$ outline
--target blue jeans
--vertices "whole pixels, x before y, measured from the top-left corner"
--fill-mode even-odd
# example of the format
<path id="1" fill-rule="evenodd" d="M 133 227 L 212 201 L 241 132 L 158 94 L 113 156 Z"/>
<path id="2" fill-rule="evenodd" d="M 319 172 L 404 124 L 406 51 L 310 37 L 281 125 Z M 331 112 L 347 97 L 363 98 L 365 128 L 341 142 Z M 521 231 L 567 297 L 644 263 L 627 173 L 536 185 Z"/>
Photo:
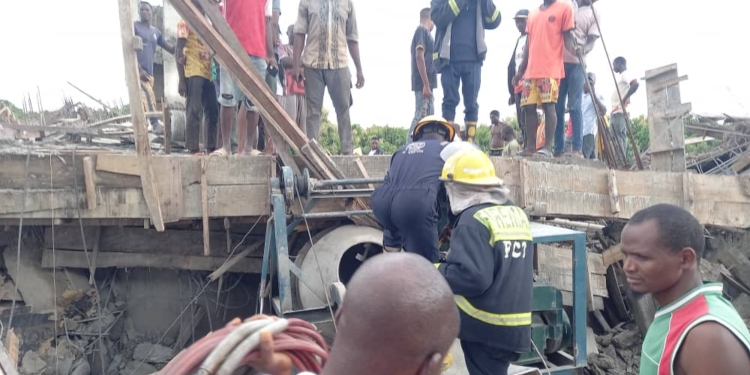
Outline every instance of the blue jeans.
<path id="1" fill-rule="evenodd" d="M 582 149 L 582 100 L 584 80 L 583 67 L 579 64 L 565 63 L 565 78 L 561 80 L 559 88 L 559 97 L 556 105 L 557 121 L 555 136 L 554 153 L 562 153 L 564 148 L 565 132 L 566 125 L 565 120 L 566 99 L 568 100 L 569 113 L 571 118 L 573 135 L 572 140 L 572 150 L 580 152 Z"/>
<path id="2" fill-rule="evenodd" d="M 478 106 L 477 99 L 481 81 L 481 72 L 482 62 L 478 61 L 474 62 L 452 62 L 441 70 L 441 83 L 444 94 L 442 105 L 442 117 L 451 122 L 455 120 L 456 108 L 460 102 L 459 89 L 460 84 L 463 97 L 463 102 L 465 109 L 465 122 L 471 122 L 476 123 L 478 120 Z"/>
<path id="3" fill-rule="evenodd" d="M 425 116 L 429 116 L 434 114 L 434 95 L 427 100 L 426 101 L 421 91 L 415 91 L 415 114 L 411 126 L 407 135 L 407 143 L 412 141 L 412 136 L 415 128 L 419 121 Z M 426 104 L 426 110 L 424 114 L 422 114 L 422 109 Z"/>

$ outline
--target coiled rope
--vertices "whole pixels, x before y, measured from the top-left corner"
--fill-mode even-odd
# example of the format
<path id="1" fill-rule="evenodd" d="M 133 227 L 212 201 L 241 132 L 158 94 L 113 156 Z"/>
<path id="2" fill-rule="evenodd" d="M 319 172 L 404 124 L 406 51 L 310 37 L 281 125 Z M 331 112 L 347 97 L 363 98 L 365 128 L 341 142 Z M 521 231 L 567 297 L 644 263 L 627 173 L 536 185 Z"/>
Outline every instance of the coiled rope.
<path id="1" fill-rule="evenodd" d="M 262 319 L 231 323 L 219 330 L 212 332 L 183 351 L 168 363 L 158 374 L 163 375 L 231 375 L 239 368 L 260 357 L 259 348 L 262 332 L 267 331 L 271 332 L 274 338 L 274 351 L 287 354 L 298 371 L 308 371 L 319 375 L 328 357 L 328 346 L 312 324 L 299 319 Z"/>

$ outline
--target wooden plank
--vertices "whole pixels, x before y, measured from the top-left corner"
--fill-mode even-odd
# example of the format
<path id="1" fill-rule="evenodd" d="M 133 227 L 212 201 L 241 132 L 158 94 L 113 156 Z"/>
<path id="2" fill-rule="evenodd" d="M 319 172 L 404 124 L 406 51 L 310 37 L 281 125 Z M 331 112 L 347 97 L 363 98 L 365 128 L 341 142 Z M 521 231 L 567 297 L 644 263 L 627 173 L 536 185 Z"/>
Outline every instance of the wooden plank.
<path id="1" fill-rule="evenodd" d="M 134 26 L 132 14 L 132 3 L 128 0 L 119 0 L 119 13 L 126 80 L 128 88 L 130 108 L 132 117 L 133 129 L 135 134 L 136 150 L 139 157 L 139 166 L 145 200 L 148 207 L 151 219 L 156 229 L 160 231 L 165 230 L 160 200 L 155 182 L 155 177 L 151 162 L 151 150 L 144 111 L 141 105 L 139 73 L 134 46 L 136 46 L 136 38 L 134 34 Z"/>
<path id="2" fill-rule="evenodd" d="M 164 140 L 165 154 L 171 154 L 171 141 L 172 133 L 171 114 L 169 106 L 166 97 L 162 101 L 163 105 L 164 127 Z"/>
<path id="3" fill-rule="evenodd" d="M 90 273 L 89 282 L 90 285 L 94 285 L 95 279 L 95 274 L 97 266 L 97 260 L 101 245 L 101 239 L 102 227 L 96 227 L 95 234 L 96 232 L 93 246 L 92 257 L 89 269 Z"/>
<path id="4" fill-rule="evenodd" d="M 10 327 L 6 337 L 5 346 L 2 348 L 0 356 L 0 364 L 3 367 L 4 375 L 18 375 L 18 365 L 20 345 L 20 341 L 18 337 L 15 333 L 12 327 Z"/>
<path id="5" fill-rule="evenodd" d="M 161 201 L 160 203 L 163 216 L 163 220 L 166 224 L 178 221 L 183 217 L 183 188 L 181 166 L 180 159 L 165 157 L 151 158 L 153 165 L 153 170 L 159 177 L 156 181 L 156 187 Z"/>
<path id="6" fill-rule="evenodd" d="M 602 259 L 604 267 L 608 267 L 611 265 L 624 259 L 624 255 L 621 250 L 621 244 L 617 244 L 608 249 L 604 250 L 602 253 Z"/>
<path id="7" fill-rule="evenodd" d="M 662 110 L 655 113 L 655 116 L 665 119 L 681 119 L 692 111 L 692 103 L 683 103 L 678 106 Z"/>
<path id="8" fill-rule="evenodd" d="M 676 71 L 677 69 L 677 64 L 675 63 L 676 64 L 672 64 L 657 68 L 645 71 L 645 76 L 640 79 L 644 80 L 648 80 L 669 72 Z"/>
<path id="9" fill-rule="evenodd" d="M 573 279 L 572 270 L 573 264 L 571 248 L 558 248 L 550 245 L 538 244 L 537 248 L 538 270 L 539 280 L 544 281 L 564 291 L 573 292 Z M 590 278 L 592 296 L 608 297 L 608 293 L 606 285 L 606 268 L 603 267 L 602 256 L 598 254 L 588 253 L 588 267 Z"/>
<path id="10" fill-rule="evenodd" d="M 683 81 L 686 81 L 688 78 L 687 74 L 679 77 L 667 80 L 666 81 L 655 84 L 650 88 L 650 91 L 657 91 L 669 88 L 670 87 L 678 84 Z"/>
<path id="11" fill-rule="evenodd" d="M 94 173 L 94 165 L 93 161 L 91 157 L 83 157 L 83 163 L 85 182 L 85 188 L 87 200 L 87 205 L 89 210 L 95 209 L 97 205 L 97 200 L 95 180 Z"/>
<path id="12" fill-rule="evenodd" d="M 620 212 L 619 196 L 617 190 L 616 173 L 617 172 L 613 169 L 609 171 L 608 178 L 608 184 L 610 199 L 610 206 L 612 214 L 616 214 Z"/>
<path id="13" fill-rule="evenodd" d="M 155 253 L 144 254 L 100 252 L 98 262 L 98 268 L 132 268 L 136 267 L 201 271 L 212 271 L 218 268 L 227 260 L 223 257 L 215 257 L 172 255 Z M 84 253 L 79 251 L 70 251 L 56 250 L 57 267 L 77 268 L 88 269 L 88 264 Z M 235 272 L 255 274 L 260 273 L 262 260 L 258 258 L 246 258 L 239 261 L 229 272 Z M 42 268 L 52 268 L 52 250 L 45 250 L 42 259 Z"/>
<path id="14" fill-rule="evenodd" d="M 104 171 L 114 173 L 138 176 L 140 175 L 140 167 L 138 163 L 138 157 L 134 155 L 120 154 L 105 154 L 97 156 L 96 169 L 98 171 Z"/>
<path id="15" fill-rule="evenodd" d="M 157 249 L 161 252 L 177 255 L 194 255 L 199 256 L 203 255 L 202 230 L 173 229 L 163 232 L 158 232 L 153 229 L 145 229 L 137 227 L 122 227 L 112 226 L 102 228 L 100 246 L 103 252 L 140 253 L 149 253 Z M 76 226 L 55 226 L 55 249 L 64 250 L 84 251 L 81 239 L 80 228 Z M 210 231 L 211 242 L 215 248 L 225 248 L 226 237 L 224 231 Z M 250 236 L 245 239 L 244 245 L 252 246 L 257 243 L 263 244 L 263 237 Z M 51 249 L 51 230 L 46 230 L 44 234 L 45 248 Z M 86 226 L 84 232 L 87 239 L 95 236 L 96 227 Z M 230 235 L 230 242 L 240 243 L 245 231 Z M 92 244 L 88 243 L 89 249 Z"/>
<path id="16" fill-rule="evenodd" d="M 206 173 L 207 169 L 207 162 L 206 157 L 201 159 L 201 193 L 202 213 L 203 235 L 204 256 L 210 256 L 210 238 L 209 215 L 208 192 L 208 186 Z"/>
<path id="17" fill-rule="evenodd" d="M 269 193 L 269 186 L 259 185 L 234 185 L 230 186 L 208 186 L 209 212 L 211 217 L 255 217 L 268 215 L 270 208 L 269 200 L 261 197 L 267 197 Z M 131 219 L 149 219 L 150 214 L 141 189 L 127 188 L 123 189 L 109 188 L 99 188 L 100 203 L 95 210 L 83 210 L 80 215 L 84 219 L 114 219 L 118 218 Z M 70 189 L 54 191 L 54 201 L 50 203 L 50 191 L 29 191 L 27 195 L 25 218 L 29 219 L 54 218 L 50 209 L 57 209 L 54 219 L 78 219 L 75 194 Z M 201 196 L 200 185 L 185 187 L 183 193 L 183 219 L 202 219 Z M 18 218 L 22 208 L 21 198 L 24 191 L 18 190 L 4 191 L 0 189 L 0 218 Z M 85 206 L 85 192 L 78 192 L 78 204 Z"/>

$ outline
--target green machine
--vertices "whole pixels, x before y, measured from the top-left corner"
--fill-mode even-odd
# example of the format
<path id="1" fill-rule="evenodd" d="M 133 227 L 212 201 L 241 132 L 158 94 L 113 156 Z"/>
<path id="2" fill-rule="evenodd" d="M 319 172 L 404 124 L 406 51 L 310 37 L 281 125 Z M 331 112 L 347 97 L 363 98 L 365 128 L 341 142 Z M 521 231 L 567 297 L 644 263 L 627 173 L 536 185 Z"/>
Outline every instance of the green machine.
<path id="1" fill-rule="evenodd" d="M 533 294 L 531 338 L 533 343 L 531 352 L 523 354 L 515 364 L 522 365 L 540 364 L 543 360 L 539 354 L 551 354 L 573 346 L 573 333 L 571 323 L 566 312 L 563 308 L 562 293 L 554 286 L 542 284 L 534 284 Z"/>

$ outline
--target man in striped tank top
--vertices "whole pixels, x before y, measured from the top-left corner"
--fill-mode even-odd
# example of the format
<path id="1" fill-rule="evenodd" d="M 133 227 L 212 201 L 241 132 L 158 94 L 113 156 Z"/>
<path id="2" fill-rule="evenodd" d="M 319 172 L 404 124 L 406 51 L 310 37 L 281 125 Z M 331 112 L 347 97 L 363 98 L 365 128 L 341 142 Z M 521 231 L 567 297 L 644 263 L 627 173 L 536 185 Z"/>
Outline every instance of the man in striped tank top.
<path id="1" fill-rule="evenodd" d="M 636 212 L 622 232 L 622 251 L 625 256 L 624 267 L 628 282 L 635 292 L 651 294 L 660 307 L 645 337 L 642 349 L 640 369 L 640 375 L 687 375 L 750 374 L 750 333 L 735 309 L 722 295 L 723 284 L 706 284 L 702 282 L 699 266 L 705 243 L 702 226 L 690 213 L 677 206 L 661 204 Z"/>

